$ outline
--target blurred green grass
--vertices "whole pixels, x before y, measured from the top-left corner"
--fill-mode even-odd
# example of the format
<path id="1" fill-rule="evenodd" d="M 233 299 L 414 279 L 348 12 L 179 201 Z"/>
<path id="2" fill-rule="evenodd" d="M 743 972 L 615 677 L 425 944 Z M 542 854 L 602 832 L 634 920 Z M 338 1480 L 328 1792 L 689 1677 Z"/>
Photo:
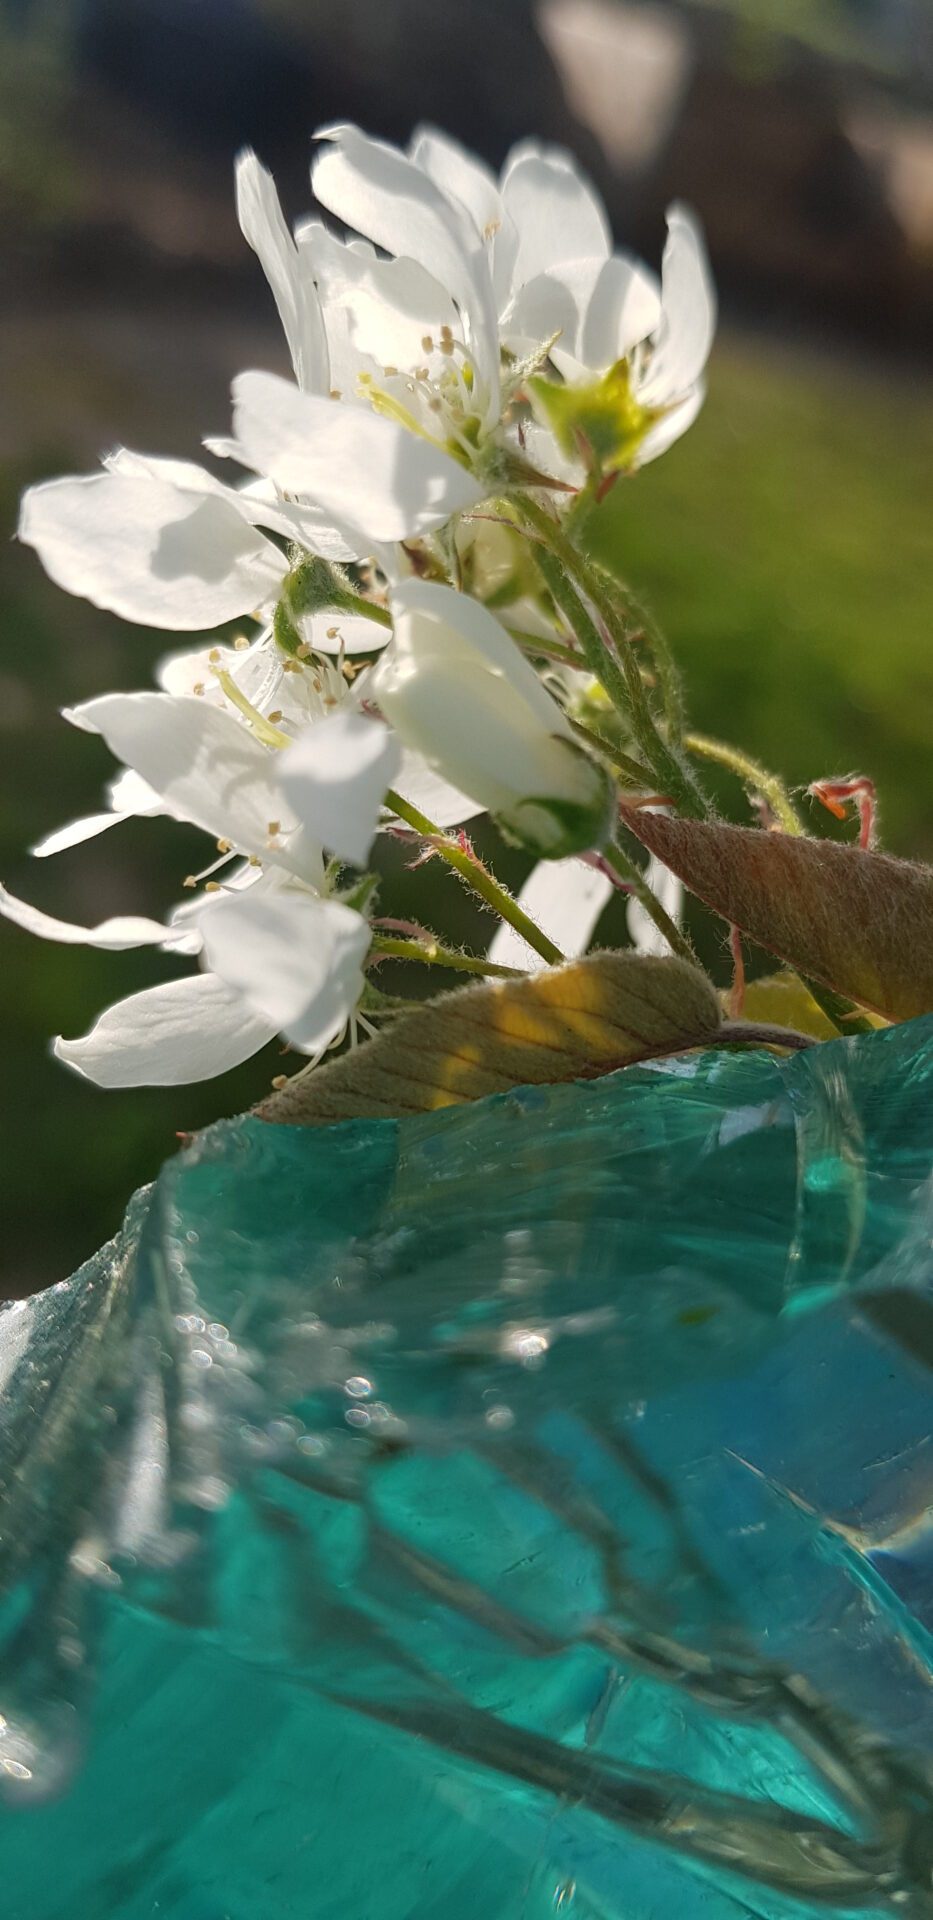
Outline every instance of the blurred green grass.
<path id="1" fill-rule="evenodd" d="M 618 486 L 601 511 L 593 540 L 654 609 L 685 669 L 693 723 L 737 742 L 803 786 L 816 776 L 857 770 L 873 775 L 880 789 L 884 840 L 894 851 L 926 858 L 933 854 L 929 782 L 933 678 L 930 513 L 933 464 L 933 391 L 928 377 L 746 336 L 727 338 L 716 352 L 710 399 L 699 423 L 676 449 L 634 481 Z M 201 1087 L 105 1094 L 79 1081 L 47 1056 L 49 1034 L 83 1032 L 107 1002 L 176 970 L 149 954 L 108 955 L 48 945 L 3 925 L 0 929 L 0 1035 L 5 1091 L 0 1127 L 0 1160 L 5 1172 L 3 1291 L 15 1293 L 60 1279 L 116 1228 L 129 1191 L 152 1175 L 181 1130 L 250 1104 L 281 1065 L 275 1047 L 222 1081 Z M 57 708 L 106 688 L 144 684 L 168 637 L 132 630 L 53 590 L 31 554 L 12 546 L 0 551 L 0 734 L 4 771 L 0 821 L 0 880 L 51 912 L 92 922 L 114 911 L 159 912 L 178 900 L 180 878 L 203 859 L 203 840 L 161 821 L 132 823 L 51 862 L 29 862 L 24 850 L 51 826 L 96 807 L 111 764 L 99 744 L 61 723 Z M 462 939 L 470 927 L 465 899 L 444 875 L 400 878 L 388 910 L 416 911 Z M 0 515 L 13 527 L 17 492 L 29 479 L 75 465 L 75 449 L 63 443 L 0 467 Z M 719 786 L 736 818 L 746 817 L 740 789 Z M 519 880 L 522 862 L 511 852 L 499 863 L 504 879 Z"/>

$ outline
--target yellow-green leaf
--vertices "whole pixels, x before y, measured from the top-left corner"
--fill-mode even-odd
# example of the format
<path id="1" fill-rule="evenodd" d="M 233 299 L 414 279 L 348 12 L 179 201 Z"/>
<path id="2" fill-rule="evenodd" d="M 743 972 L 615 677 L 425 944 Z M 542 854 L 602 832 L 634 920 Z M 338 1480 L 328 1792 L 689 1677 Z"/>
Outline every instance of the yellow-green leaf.
<path id="1" fill-rule="evenodd" d="M 838 1038 L 838 1029 L 815 1001 L 800 977 L 790 970 L 783 970 L 748 983 L 744 997 L 743 1016 L 746 1021 L 786 1027 L 821 1041 Z M 880 1017 L 869 1014 L 870 1019 L 879 1026 L 884 1024 Z"/>
<path id="2" fill-rule="evenodd" d="M 311 1125 L 362 1117 L 392 1117 L 466 1103 L 523 1084 L 544 1084 L 598 1075 L 640 1059 L 714 1041 L 722 1017 L 716 995 L 705 975 L 680 960 L 614 952 L 599 954 L 519 980 L 483 984 L 445 995 L 403 1015 L 377 1039 L 330 1064 L 294 1077 L 258 1107 L 263 1119 Z"/>
<path id="3" fill-rule="evenodd" d="M 901 1021 L 933 1010 L 933 869 L 835 842 L 684 819 L 623 807 L 624 820 L 634 834 L 678 875 L 689 889 L 749 937 L 803 973 L 886 1018 Z"/>

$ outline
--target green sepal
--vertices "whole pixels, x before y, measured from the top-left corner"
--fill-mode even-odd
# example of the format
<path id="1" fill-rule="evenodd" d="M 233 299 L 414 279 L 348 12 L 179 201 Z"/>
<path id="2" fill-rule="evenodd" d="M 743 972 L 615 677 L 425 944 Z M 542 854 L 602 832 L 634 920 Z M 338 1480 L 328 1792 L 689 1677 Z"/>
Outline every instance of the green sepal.
<path id="1" fill-rule="evenodd" d="M 633 394 L 627 360 L 621 359 L 601 377 L 581 385 L 559 383 L 541 376 L 530 378 L 525 384 L 537 418 L 553 432 L 560 448 L 567 457 L 585 457 L 602 475 L 629 469 L 649 428 L 660 417 L 657 410 L 644 407 Z"/>
<path id="2" fill-rule="evenodd" d="M 331 897 L 336 898 L 342 904 L 366 917 L 375 906 L 376 895 L 379 884 L 379 876 L 371 871 L 361 875 L 357 881 L 349 888 L 331 893 Z M 331 878 L 332 863 L 328 870 L 328 878 Z"/>

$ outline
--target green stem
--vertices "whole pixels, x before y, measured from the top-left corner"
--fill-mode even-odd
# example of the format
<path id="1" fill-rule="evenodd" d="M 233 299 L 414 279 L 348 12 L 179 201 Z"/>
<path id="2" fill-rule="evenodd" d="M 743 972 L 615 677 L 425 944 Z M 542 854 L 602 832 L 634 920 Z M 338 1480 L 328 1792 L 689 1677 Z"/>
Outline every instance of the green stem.
<path id="1" fill-rule="evenodd" d="M 602 857 L 605 862 L 639 901 L 671 948 L 674 953 L 694 967 L 698 967 L 697 957 L 689 941 L 655 896 L 639 867 L 615 843 L 603 849 Z"/>
<path id="2" fill-rule="evenodd" d="M 517 503 L 529 526 L 539 534 L 543 544 L 536 550 L 539 568 L 552 597 L 580 643 L 585 662 L 630 726 L 639 748 L 648 762 L 658 786 L 687 817 L 703 818 L 707 810 L 705 798 L 690 773 L 661 736 L 650 709 L 641 674 L 613 596 L 595 570 L 566 537 L 552 516 L 527 495 L 520 495 Z M 606 640 L 599 631 L 581 596 L 591 603 L 607 634 Z"/>
<path id="3" fill-rule="evenodd" d="M 579 651 L 565 644 L 538 636 L 523 630 L 507 627 L 510 637 L 525 651 L 531 654 L 552 659 L 579 670 L 581 665 L 585 664 Z"/>
<path id="4" fill-rule="evenodd" d="M 644 642 L 651 656 L 656 674 L 669 736 L 675 746 L 681 746 L 686 722 L 682 681 L 667 639 L 647 610 L 615 576 L 603 574 L 608 583 L 607 590 L 613 594 L 622 619 L 628 624 L 634 619 L 637 624 L 634 629 L 629 627 L 629 646 L 640 640 Z"/>
<path id="5" fill-rule="evenodd" d="M 651 788 L 651 775 L 642 765 L 589 727 L 567 715 L 568 721 L 574 733 L 586 743 L 589 748 L 608 762 L 623 784 L 646 794 Z"/>
<path id="6" fill-rule="evenodd" d="M 392 616 L 388 608 L 383 607 L 367 599 L 361 595 L 346 593 L 341 599 L 339 607 L 335 611 L 335 618 L 339 622 L 340 613 L 347 613 L 365 618 L 385 629 L 391 629 L 393 624 Z"/>
<path id="7" fill-rule="evenodd" d="M 550 964 L 559 964 L 565 959 L 560 950 L 529 917 L 504 888 L 500 886 L 480 863 L 447 836 L 428 818 L 396 792 L 390 789 L 385 798 L 385 804 L 415 831 L 434 846 L 440 857 L 456 871 L 472 891 L 501 918 L 512 926 L 533 950 Z"/>
<path id="8" fill-rule="evenodd" d="M 373 933 L 371 951 L 385 956 L 445 967 L 463 973 L 501 978 L 527 978 L 523 970 L 490 962 L 482 958 L 456 952 L 433 941 L 429 944 L 415 940 Z"/>
<path id="9" fill-rule="evenodd" d="M 803 835 L 803 827 L 785 786 L 778 776 L 771 773 L 752 758 L 729 744 L 705 735 L 689 733 L 684 741 L 688 751 L 727 768 L 762 795 L 786 833 L 797 836 Z"/>

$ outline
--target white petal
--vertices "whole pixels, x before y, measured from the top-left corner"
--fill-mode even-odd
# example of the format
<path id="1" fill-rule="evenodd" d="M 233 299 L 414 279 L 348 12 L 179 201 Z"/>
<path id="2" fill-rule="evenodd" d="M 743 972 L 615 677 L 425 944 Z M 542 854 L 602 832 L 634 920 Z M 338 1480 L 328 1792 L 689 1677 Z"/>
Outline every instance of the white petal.
<path id="1" fill-rule="evenodd" d="M 453 139 L 432 127 L 425 126 L 416 130 L 409 149 L 411 159 L 455 205 L 466 209 L 481 239 L 486 238 L 502 220 L 502 204 L 497 182 L 490 169 Z"/>
<path id="2" fill-rule="evenodd" d="M 312 166 L 312 186 L 319 203 L 391 255 L 415 260 L 445 286 L 459 307 L 469 309 L 474 293 L 474 263 L 481 253 L 475 229 L 462 210 L 451 203 L 419 167 L 396 148 L 362 134 L 358 128 L 345 125 L 318 134 L 329 142 L 318 150 Z"/>
<path id="3" fill-rule="evenodd" d="M 45 836 L 29 850 L 34 857 L 42 858 L 50 856 L 87 841 L 127 818 L 126 814 L 112 810 L 106 812 L 78 818 Z"/>
<path id="4" fill-rule="evenodd" d="M 530 917 L 554 942 L 568 958 L 578 957 L 588 948 L 597 922 L 614 890 L 610 879 L 594 868 L 574 858 L 540 862 L 530 873 L 519 893 L 518 900 Z M 494 935 L 488 955 L 495 963 L 537 970 L 545 964 L 512 927 L 504 922 Z"/>
<path id="5" fill-rule="evenodd" d="M 348 708 L 307 728 L 295 743 L 280 756 L 279 783 L 291 813 L 302 822 L 318 842 L 340 858 L 360 867 L 365 864 L 377 825 L 380 806 L 400 764 L 401 750 L 396 737 L 380 722 Z"/>
<path id="6" fill-rule="evenodd" d="M 262 746 L 237 718 L 200 700 L 157 693 L 104 695 L 77 709 L 85 723 L 103 736 L 112 752 L 160 792 L 167 812 L 202 828 L 216 838 L 225 838 L 242 851 L 269 858 L 270 840 L 290 835 L 296 823 L 283 817 L 276 754 Z M 305 835 L 297 834 L 274 852 L 276 863 L 315 878 L 319 872 L 319 853 L 308 848 Z M 278 823 L 280 834 L 271 835 L 272 824 Z"/>
<path id="7" fill-rule="evenodd" d="M 268 473 L 285 491 L 308 494 L 343 524 L 359 529 L 369 540 L 390 542 L 429 531 L 479 500 L 482 490 L 467 471 L 435 444 L 424 441 L 394 421 L 331 400 L 307 395 L 277 376 L 250 371 L 234 381 L 235 428 L 256 470 Z"/>
<path id="8" fill-rule="evenodd" d="M 390 680 L 402 654 L 400 627 L 415 620 L 429 624 L 441 648 L 455 668 L 455 654 L 463 647 L 496 675 L 504 704 L 516 693 L 538 721 L 552 733 L 572 737 L 568 722 L 532 667 L 493 614 L 471 596 L 439 583 L 409 579 L 392 588 L 391 602 L 397 645 L 383 655 L 368 681 L 368 690 L 378 699 L 383 675 Z"/>
<path id="9" fill-rule="evenodd" d="M 30 489 L 23 498 L 18 537 L 36 549 L 46 570 L 57 585 L 133 622 L 176 630 L 197 630 L 255 610 L 276 595 L 287 564 L 282 555 L 247 523 L 238 507 L 221 492 L 182 487 L 149 475 L 107 471 L 97 475 L 56 480 Z"/>
<path id="10" fill-rule="evenodd" d="M 359 914 L 338 902 L 319 899 L 305 891 L 291 890 L 267 896 L 252 891 L 222 898 L 204 914 L 202 925 L 206 955 L 219 974 L 240 992 L 255 1011 L 276 1022 L 276 1028 L 303 1050 L 314 1052 L 338 1035 L 363 990 L 362 963 L 371 940 L 368 925 Z"/>
<path id="11" fill-rule="evenodd" d="M 332 559 L 343 560 L 361 557 L 346 542 L 339 530 L 332 527 L 316 509 L 282 500 L 273 484 L 260 476 L 232 487 L 194 463 L 134 453 L 120 448 L 103 462 L 107 470 L 124 476 L 155 479 L 188 493 L 209 494 L 222 501 L 250 527 L 267 530 L 291 539 L 302 536 L 314 551 Z M 234 439 L 208 437 L 202 444 L 217 457 L 235 459 L 246 468 L 250 465 L 243 450 Z"/>
<path id="12" fill-rule="evenodd" d="M 540 832 L 539 851 L 563 851 L 549 803 L 568 802 L 591 813 L 593 834 L 599 831 L 597 815 L 605 794 L 603 775 L 575 746 L 568 720 L 528 662 L 490 612 L 467 595 L 434 583 L 407 581 L 393 592 L 394 642 L 371 671 L 367 686 L 407 745 L 484 808 L 509 820 L 520 812 L 528 836 Z"/>
<path id="13" fill-rule="evenodd" d="M 331 613 L 304 617 L 301 622 L 302 636 L 315 652 L 324 655 L 345 655 L 349 657 L 381 650 L 391 640 L 391 631 L 364 617 Z"/>
<path id="14" fill-rule="evenodd" d="M 628 900 L 626 912 L 629 935 L 636 950 L 643 954 L 665 956 L 671 951 L 669 944 L 639 901 L 633 897 Z M 682 915 L 684 891 L 681 880 L 652 854 L 645 871 L 645 878 L 651 890 L 672 919 L 679 924 Z"/>
<path id="15" fill-rule="evenodd" d="M 603 259 L 611 252 L 611 234 L 602 201 L 569 154 L 561 150 L 524 143 L 510 153 L 503 171 L 501 190 L 503 206 L 514 223 L 518 238 L 518 251 L 511 271 L 514 288 L 563 262 L 591 257 Z"/>
<path id="16" fill-rule="evenodd" d="M 420 754 L 407 748 L 403 751 L 401 767 L 393 783 L 398 793 L 440 828 L 461 824 L 485 811 L 484 807 L 455 787 L 434 770 Z"/>
<path id="17" fill-rule="evenodd" d="M 23 929 L 40 937 L 64 944 L 89 946 L 107 950 L 120 951 L 147 945 L 164 945 L 171 942 L 171 932 L 166 926 L 142 916 L 116 916 L 90 928 L 64 922 L 50 916 L 11 895 L 5 887 L 0 886 L 0 914 Z"/>
<path id="18" fill-rule="evenodd" d="M 343 126 L 325 130 L 331 142 L 319 152 L 312 169 L 312 184 L 319 202 L 390 254 L 415 260 L 451 294 L 468 326 L 471 349 L 482 383 L 489 389 L 490 402 L 498 412 L 498 337 L 488 258 L 471 216 L 451 201 L 418 166 L 392 146 L 367 138 L 355 127 Z"/>
<path id="19" fill-rule="evenodd" d="M 631 257 L 615 254 L 604 263 L 593 289 L 579 337 L 579 358 L 593 370 L 607 369 L 655 332 L 661 318 L 661 291 L 656 276 Z"/>
<path id="20" fill-rule="evenodd" d="M 677 203 L 668 212 L 668 236 L 662 266 L 662 316 L 656 347 L 638 396 L 644 405 L 667 405 L 687 395 L 703 373 L 714 336 L 716 321 L 716 299 L 701 229 L 688 209 Z"/>
<path id="21" fill-rule="evenodd" d="M 355 394 L 360 370 L 379 376 L 386 366 L 412 368 L 425 362 L 424 336 L 438 334 L 445 325 L 458 335 L 462 332 L 457 310 L 449 294 L 425 268 L 411 259 L 382 259 L 359 251 L 328 232 L 320 223 L 311 221 L 299 229 L 299 243 L 321 287 L 329 326 L 339 309 L 346 316 L 352 337 L 352 362 L 333 383 L 338 388 L 348 379 L 343 398 L 350 399 Z"/>
<path id="22" fill-rule="evenodd" d="M 166 655 L 157 663 L 155 677 L 162 690 L 174 696 L 193 696 L 223 708 L 227 697 L 217 677 L 218 672 L 227 673 L 253 706 L 263 713 L 275 703 L 284 677 L 282 660 L 267 631 L 250 647 L 245 649 L 223 646 L 214 646 L 176 652 Z"/>
<path id="23" fill-rule="evenodd" d="M 274 1023 L 249 1011 L 239 994 L 212 974 L 199 974 L 136 993 L 106 1009 L 90 1032 L 77 1040 L 56 1039 L 53 1050 L 56 1056 L 97 1085 L 114 1088 L 144 1085 L 180 1085 L 214 1077 L 240 1064 L 273 1038 L 277 1030 Z"/>
<path id="24" fill-rule="evenodd" d="M 285 221 L 271 174 L 264 168 L 250 149 L 240 153 L 236 163 L 236 194 L 238 218 L 245 237 L 260 260 L 274 296 L 299 384 L 309 392 L 327 392 L 330 384 L 328 357 L 324 324 L 315 287 L 303 274 L 299 252 Z"/>
<path id="25" fill-rule="evenodd" d="M 126 769 L 107 786 L 109 811 L 77 819 L 46 836 L 30 850 L 34 857 L 46 857 L 74 846 L 129 818 L 139 816 L 154 817 L 166 811 L 161 797 L 136 774 Z M 96 728 L 90 727 L 72 710 L 65 710 L 65 716 L 83 730 L 97 732 Z"/>
<path id="26" fill-rule="evenodd" d="M 518 289 L 503 319 L 502 331 L 505 342 L 520 353 L 559 334 L 559 347 L 576 356 L 586 314 L 606 263 L 598 258 L 559 263 L 531 278 Z"/>
<path id="27" fill-rule="evenodd" d="M 107 787 L 109 804 L 118 814 L 154 817 L 165 811 L 161 796 L 139 775 L 127 767 Z M 97 732 L 97 727 L 91 727 L 86 730 Z"/>
<path id="28" fill-rule="evenodd" d="M 685 399 L 667 412 L 651 427 L 638 448 L 636 465 L 644 466 L 668 450 L 690 427 L 700 412 L 705 396 L 705 384 L 701 381 Z"/>

